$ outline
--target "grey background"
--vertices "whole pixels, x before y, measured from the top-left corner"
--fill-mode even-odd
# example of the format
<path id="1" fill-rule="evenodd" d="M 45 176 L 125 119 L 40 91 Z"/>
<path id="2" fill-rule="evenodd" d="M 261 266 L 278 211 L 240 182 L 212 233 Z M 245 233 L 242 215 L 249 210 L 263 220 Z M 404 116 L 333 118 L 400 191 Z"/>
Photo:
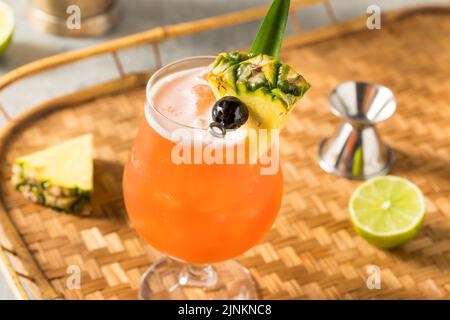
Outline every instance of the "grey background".
<path id="1" fill-rule="evenodd" d="M 38 59 L 70 50 L 87 47 L 103 41 L 146 30 L 156 26 L 192 20 L 262 5 L 269 4 L 270 0 L 134 0 L 121 0 L 121 21 L 107 36 L 93 39 L 75 39 L 58 37 L 46 34 L 32 28 L 27 19 L 27 0 L 1 0 L 13 7 L 16 23 L 16 28 L 13 41 L 5 54 L 0 57 L 0 76 L 15 68 Z M 13 117 L 19 114 L 29 106 L 54 96 L 77 90 L 85 86 L 118 77 L 111 55 L 107 55 L 89 59 L 81 63 L 77 63 L 18 82 L 0 93 L 0 102 Z M 260 23 L 250 23 L 222 30 L 199 34 L 169 41 L 162 46 L 163 64 L 184 56 L 200 54 L 213 54 L 226 49 L 248 47 Z M 333 0 L 332 5 L 340 22 L 364 15 L 367 7 L 372 4 L 378 4 L 382 10 L 390 10 L 422 4 L 448 3 L 448 0 Z M 153 57 L 151 47 L 145 46 L 138 49 L 120 51 L 119 56 L 127 72 L 147 70 L 153 66 Z M 300 10 L 297 14 L 300 20 L 303 31 L 330 24 L 322 6 L 310 6 Z M 0 299 L 14 299 L 1 275 L 0 274 Z M 6 122 L 0 114 L 0 128 Z M 292 26 L 288 26 L 288 32 L 292 32 Z"/>

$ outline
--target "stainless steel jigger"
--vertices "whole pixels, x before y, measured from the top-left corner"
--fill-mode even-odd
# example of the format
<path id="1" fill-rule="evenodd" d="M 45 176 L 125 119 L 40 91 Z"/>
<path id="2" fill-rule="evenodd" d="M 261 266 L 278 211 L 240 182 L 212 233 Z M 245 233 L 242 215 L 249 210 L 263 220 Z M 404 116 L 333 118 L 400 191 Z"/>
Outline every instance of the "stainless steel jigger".
<path id="1" fill-rule="evenodd" d="M 391 148 L 382 142 L 374 125 L 390 118 L 396 110 L 396 101 L 392 91 L 381 85 L 372 83 L 349 81 L 338 85 L 331 93 L 329 97 L 330 107 L 332 113 L 344 120 L 344 123 L 335 135 L 322 141 L 319 147 L 320 166 L 327 172 L 353 179 L 366 179 L 374 176 L 388 173 L 392 167 L 394 158 Z"/>

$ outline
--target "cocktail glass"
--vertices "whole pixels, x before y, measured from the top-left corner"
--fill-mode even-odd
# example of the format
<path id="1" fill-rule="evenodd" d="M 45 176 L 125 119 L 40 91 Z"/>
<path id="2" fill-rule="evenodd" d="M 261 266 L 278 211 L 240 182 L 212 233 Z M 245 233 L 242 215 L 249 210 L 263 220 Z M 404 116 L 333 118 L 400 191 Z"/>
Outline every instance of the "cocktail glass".
<path id="1" fill-rule="evenodd" d="M 146 120 L 142 121 L 125 167 L 123 182 L 125 203 L 130 220 L 142 238 L 165 256 L 153 264 L 143 275 L 139 294 L 141 299 L 253 299 L 257 298 L 254 282 L 247 269 L 232 259 L 242 254 L 259 242 L 272 226 L 280 207 L 283 183 L 280 168 L 273 174 L 262 174 L 262 165 L 258 162 L 220 164 L 200 163 L 176 163 L 173 159 L 173 153 L 179 142 L 173 137 L 182 132 L 193 140 L 188 149 L 193 155 L 211 143 L 222 141 L 226 152 L 238 150 L 243 144 L 248 147 L 248 137 L 239 140 L 235 132 L 222 138 L 212 137 L 207 126 L 194 126 L 181 123 L 159 109 L 153 98 L 158 83 L 174 73 L 194 68 L 206 68 L 214 61 L 214 57 L 193 57 L 174 62 L 157 71 L 148 82 L 145 109 Z M 177 94 L 177 92 L 169 92 L 165 94 Z M 278 157 L 278 151 L 272 155 Z"/>

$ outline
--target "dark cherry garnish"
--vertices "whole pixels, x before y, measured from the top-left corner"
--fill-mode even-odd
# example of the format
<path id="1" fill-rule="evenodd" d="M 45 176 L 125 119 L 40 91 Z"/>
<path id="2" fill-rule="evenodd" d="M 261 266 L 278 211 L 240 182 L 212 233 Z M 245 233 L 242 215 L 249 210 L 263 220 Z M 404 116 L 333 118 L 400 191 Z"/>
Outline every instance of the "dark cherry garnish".
<path id="1" fill-rule="evenodd" d="M 213 120 L 217 123 L 222 124 L 225 129 L 236 129 L 243 125 L 247 121 L 249 116 L 249 112 L 247 106 L 239 99 L 235 97 L 230 96 L 226 96 L 218 100 L 215 104 L 212 109 L 212 116 Z"/>

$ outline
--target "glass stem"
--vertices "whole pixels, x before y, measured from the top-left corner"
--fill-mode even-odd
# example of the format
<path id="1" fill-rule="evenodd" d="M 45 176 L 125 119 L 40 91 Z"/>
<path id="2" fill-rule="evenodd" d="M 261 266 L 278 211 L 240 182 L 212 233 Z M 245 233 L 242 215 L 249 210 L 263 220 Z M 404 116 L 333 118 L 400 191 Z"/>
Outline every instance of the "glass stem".
<path id="1" fill-rule="evenodd" d="M 218 279 L 218 275 L 213 266 L 209 264 L 205 265 L 196 265 L 186 264 L 180 273 L 178 282 L 181 286 L 204 287 L 212 287 L 217 284 Z"/>

